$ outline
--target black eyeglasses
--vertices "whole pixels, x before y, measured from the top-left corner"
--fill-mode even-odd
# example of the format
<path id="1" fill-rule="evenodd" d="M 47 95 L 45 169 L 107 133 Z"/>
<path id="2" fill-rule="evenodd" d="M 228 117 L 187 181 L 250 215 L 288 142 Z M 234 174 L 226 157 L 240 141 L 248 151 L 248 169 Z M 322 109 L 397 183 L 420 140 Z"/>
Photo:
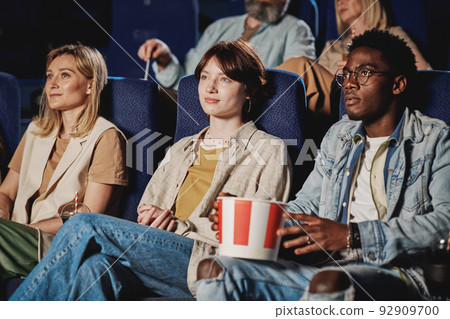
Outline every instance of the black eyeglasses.
<path id="1" fill-rule="evenodd" d="M 354 71 L 351 71 L 345 68 L 338 69 L 335 75 L 335 80 L 340 87 L 344 86 L 350 78 L 351 74 L 353 74 L 355 80 L 358 84 L 363 85 L 367 83 L 371 75 L 376 74 L 391 74 L 391 72 L 381 71 L 374 71 L 369 69 L 365 66 L 359 66 L 361 67 L 357 67 Z"/>

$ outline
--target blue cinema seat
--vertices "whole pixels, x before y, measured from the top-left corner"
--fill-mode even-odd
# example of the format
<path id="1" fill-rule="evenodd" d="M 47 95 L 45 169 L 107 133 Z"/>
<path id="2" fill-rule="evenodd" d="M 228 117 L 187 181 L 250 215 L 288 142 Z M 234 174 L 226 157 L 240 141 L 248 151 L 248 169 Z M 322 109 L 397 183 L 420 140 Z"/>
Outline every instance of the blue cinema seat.
<path id="1" fill-rule="evenodd" d="M 434 0 L 430 1 L 426 1 L 427 27 L 427 44 L 426 48 L 428 61 L 434 69 L 443 70 L 450 70 L 450 21 L 449 17 L 450 11 L 450 1 L 446 0 Z"/>
<path id="2" fill-rule="evenodd" d="M 19 142 L 20 138 L 20 97 L 18 81 L 14 76 L 6 73 L 0 72 L 0 133 L 4 139 L 7 148 L 5 161 L 1 165 L 2 176 L 4 177 L 6 173 L 8 163 Z M 0 299 L 5 298 L 1 295 L 8 296 L 18 287 L 22 280 L 14 280 L 12 282 L 0 287 Z"/>
<path id="3" fill-rule="evenodd" d="M 408 33 L 416 44 L 421 48 L 427 45 L 427 21 L 425 1 L 421 0 L 391 0 L 386 3 L 388 13 L 391 8 L 393 19 L 392 25 L 396 25 L 401 26 L 404 31 Z"/>
<path id="4" fill-rule="evenodd" d="M 300 164 L 299 155 L 306 138 L 305 126 L 306 106 L 306 102 L 304 85 L 302 79 L 297 75 L 290 72 L 272 69 L 268 69 L 268 83 L 270 87 L 271 95 L 264 103 L 262 109 L 261 116 L 255 123 L 257 127 L 267 132 L 284 140 L 289 144 L 288 150 L 294 169 L 294 176 L 291 194 L 294 195 L 301 187 L 311 168 L 312 161 L 306 161 Z M 178 101 L 177 124 L 175 138 L 175 142 L 184 137 L 198 133 L 200 130 L 209 125 L 207 117 L 203 111 L 198 98 L 198 81 L 192 74 L 181 79 L 178 94 Z M 297 161 L 298 165 L 294 165 Z"/>
<path id="5" fill-rule="evenodd" d="M 118 76 L 138 78 L 144 78 L 145 63 L 137 55 L 139 47 L 147 40 L 153 38 L 159 38 L 167 44 L 178 59 L 182 60 L 189 49 L 195 46 L 198 40 L 198 18 L 199 12 L 197 0 L 173 0 L 169 1 L 163 0 L 113 0 L 112 17 L 112 39 L 108 49 L 106 62 L 107 62 L 109 74 L 113 76 Z"/>
<path id="6" fill-rule="evenodd" d="M 107 85 L 102 93 L 100 111 L 102 115 L 109 119 L 118 126 L 127 137 L 127 165 L 129 168 L 129 186 L 123 195 L 122 203 L 119 209 L 119 217 L 133 221 L 137 221 L 137 206 L 148 182 L 156 166 L 164 154 L 163 145 L 159 148 L 153 151 L 153 147 L 158 143 L 171 141 L 170 137 L 161 136 L 158 132 L 158 125 L 157 121 L 159 112 L 158 103 L 158 94 L 156 82 L 150 81 L 146 81 L 138 79 L 116 78 L 109 78 Z"/>
<path id="7" fill-rule="evenodd" d="M 3 177 L 5 176 L 8 163 L 20 140 L 20 100 L 19 85 L 17 79 L 12 75 L 6 73 L 0 72 L 0 133 L 6 144 L 5 157 L 4 161 L 0 163 L 0 167 Z"/>

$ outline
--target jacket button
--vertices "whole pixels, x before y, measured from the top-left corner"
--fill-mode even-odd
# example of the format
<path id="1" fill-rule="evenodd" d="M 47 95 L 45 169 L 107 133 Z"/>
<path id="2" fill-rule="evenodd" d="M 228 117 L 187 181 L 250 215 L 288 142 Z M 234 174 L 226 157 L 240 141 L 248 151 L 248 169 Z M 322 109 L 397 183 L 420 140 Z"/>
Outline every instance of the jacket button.
<path id="1" fill-rule="evenodd" d="M 371 261 L 375 261 L 376 259 L 375 253 L 372 251 L 368 254 L 368 257 Z"/>
<path id="2" fill-rule="evenodd" d="M 343 207 L 346 207 L 347 205 L 346 201 L 345 203 L 344 201 L 342 204 Z"/>

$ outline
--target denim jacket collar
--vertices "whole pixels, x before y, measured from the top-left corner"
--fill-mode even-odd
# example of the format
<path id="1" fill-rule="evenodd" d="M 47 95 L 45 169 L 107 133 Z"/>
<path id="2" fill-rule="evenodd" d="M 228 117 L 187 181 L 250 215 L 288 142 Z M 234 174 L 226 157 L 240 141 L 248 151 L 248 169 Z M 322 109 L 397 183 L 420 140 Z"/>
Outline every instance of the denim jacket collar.
<path id="1" fill-rule="evenodd" d="M 411 117 L 410 109 L 406 107 L 401 119 L 393 133 L 389 136 L 388 140 L 391 141 L 391 145 L 398 147 L 403 140 L 411 140 L 415 142 L 419 142 L 423 140 L 424 136 L 424 132 L 422 130 L 421 123 L 418 123 L 416 117 Z M 359 124 L 352 138 L 353 143 L 356 144 L 362 139 L 364 139 L 366 135 L 362 122 L 358 121 Z"/>

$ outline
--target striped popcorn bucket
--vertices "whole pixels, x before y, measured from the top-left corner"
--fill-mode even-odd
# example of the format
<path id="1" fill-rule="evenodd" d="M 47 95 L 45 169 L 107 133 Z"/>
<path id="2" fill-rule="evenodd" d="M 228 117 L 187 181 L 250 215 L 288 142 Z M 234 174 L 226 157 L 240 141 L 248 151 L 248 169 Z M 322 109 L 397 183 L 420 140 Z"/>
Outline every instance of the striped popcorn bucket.
<path id="1" fill-rule="evenodd" d="M 269 260 L 275 261 L 277 258 L 281 237 L 276 236 L 276 230 L 284 225 L 284 219 L 281 214 L 288 205 L 284 203 L 264 200 L 250 199 L 234 197 L 219 197 L 219 208 L 218 212 L 219 218 L 219 255 L 250 259 Z"/>

